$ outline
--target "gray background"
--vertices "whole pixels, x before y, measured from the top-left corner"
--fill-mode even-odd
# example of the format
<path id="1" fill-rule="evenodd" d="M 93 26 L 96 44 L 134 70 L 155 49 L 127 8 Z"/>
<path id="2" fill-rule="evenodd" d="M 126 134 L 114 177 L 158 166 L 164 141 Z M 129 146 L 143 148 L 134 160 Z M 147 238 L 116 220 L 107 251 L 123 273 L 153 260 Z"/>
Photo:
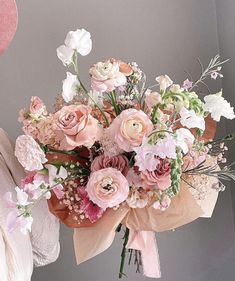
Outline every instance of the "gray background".
<path id="1" fill-rule="evenodd" d="M 17 33 L 9 49 L 0 59 L 0 125 L 14 138 L 21 133 L 20 126 L 17 122 L 18 110 L 28 104 L 31 95 L 39 95 L 48 105 L 53 104 L 54 97 L 61 91 L 61 82 L 64 78 L 66 70 L 57 59 L 55 50 L 63 41 L 67 32 L 74 29 L 84 27 L 92 33 L 93 49 L 90 55 L 80 60 L 80 67 L 84 81 L 89 84 L 88 69 L 93 63 L 111 57 L 120 58 L 126 61 L 137 61 L 139 65 L 147 75 L 149 84 L 153 84 L 157 75 L 166 73 L 175 81 L 181 83 L 185 78 L 184 70 L 188 71 L 196 78 L 200 72 L 195 58 L 200 57 L 203 62 L 207 63 L 211 57 L 220 52 L 223 58 L 231 57 L 232 59 L 226 66 L 224 70 L 225 78 L 222 85 L 225 91 L 225 95 L 235 104 L 235 20 L 234 16 L 235 6 L 235 0 L 128 0 L 124 1 L 104 0 L 95 1 L 63 0 L 18 0 L 19 14 L 19 25 Z M 235 198 L 235 193 L 228 188 L 225 192 L 221 193 L 212 219 L 200 219 L 191 224 L 172 232 L 164 233 L 157 235 L 163 276 L 161 281 L 234 281 L 235 271 L 234 218 L 232 202 Z M 72 230 L 61 227 L 61 255 L 56 263 L 40 269 L 36 269 L 32 281 L 48 281 L 52 280 L 61 281 L 113 281 L 118 280 L 117 276 L 121 246 L 121 235 L 118 236 L 114 244 L 109 250 L 95 258 L 77 267 L 74 259 L 72 239 Z M 235 130 L 234 121 L 224 123 L 220 126 L 219 134 Z M 141 275 L 135 275 L 134 267 L 127 269 L 128 280 L 149 280 Z M 213 88 L 219 90 L 221 85 L 217 82 Z M 233 150 L 230 155 L 235 155 Z"/>

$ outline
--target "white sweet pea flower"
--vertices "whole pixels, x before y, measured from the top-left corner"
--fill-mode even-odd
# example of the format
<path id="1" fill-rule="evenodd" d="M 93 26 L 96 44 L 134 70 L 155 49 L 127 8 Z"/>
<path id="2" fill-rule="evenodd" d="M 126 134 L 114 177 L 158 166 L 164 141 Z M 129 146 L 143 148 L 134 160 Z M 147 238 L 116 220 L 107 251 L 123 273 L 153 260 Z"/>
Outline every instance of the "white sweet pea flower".
<path id="1" fill-rule="evenodd" d="M 52 189 L 53 186 L 53 190 L 58 199 L 62 199 L 64 197 L 63 186 L 63 185 L 59 183 L 60 180 L 64 180 L 68 177 L 68 173 L 66 169 L 62 166 L 61 165 L 59 169 L 55 166 L 50 164 L 48 164 L 45 166 L 48 170 L 49 176 L 49 184 Z"/>
<path id="2" fill-rule="evenodd" d="M 173 82 L 170 78 L 170 77 L 166 75 L 162 75 L 157 77 L 156 78 L 155 80 L 159 83 L 160 89 L 161 91 L 165 92 L 167 88 L 171 86 L 173 83 Z"/>
<path id="3" fill-rule="evenodd" d="M 65 45 L 62 45 L 56 49 L 58 58 L 62 61 L 65 66 L 69 65 L 71 64 L 73 60 L 74 50 L 69 47 Z"/>
<path id="4" fill-rule="evenodd" d="M 31 232 L 31 227 L 33 222 L 33 218 L 31 216 L 27 216 L 27 217 L 21 215 L 18 209 L 14 209 L 7 215 L 6 222 L 7 228 L 10 233 L 14 231 L 15 229 L 19 228 L 21 232 L 25 235 L 29 232 Z"/>
<path id="5" fill-rule="evenodd" d="M 222 96 L 222 90 L 220 93 L 208 95 L 204 97 L 205 104 L 204 106 L 204 110 L 210 112 L 213 119 L 218 122 L 220 121 L 221 116 L 223 116 L 228 119 L 233 119 L 235 118 L 234 109 L 235 108 L 231 107 L 230 103 L 225 100 Z"/>
<path id="6" fill-rule="evenodd" d="M 184 107 L 183 107 L 179 113 L 181 118 L 180 121 L 182 125 L 190 129 L 193 128 L 198 128 L 204 131 L 205 129 L 205 121 L 203 117 L 204 116 L 200 116 L 196 115 L 195 111 L 194 110 L 190 110 L 190 111 Z"/>
<path id="7" fill-rule="evenodd" d="M 28 201 L 28 194 L 18 187 L 15 188 L 15 189 L 17 196 L 17 204 L 19 205 L 26 206 L 30 204 Z"/>
<path id="8" fill-rule="evenodd" d="M 15 155 L 22 166 L 28 171 L 32 171 L 44 169 L 42 164 L 46 163 L 48 161 L 45 154 L 37 142 L 31 136 L 27 135 L 22 135 L 17 138 L 16 142 L 15 151 Z"/>
<path id="9" fill-rule="evenodd" d="M 91 35 L 89 32 L 84 29 L 77 29 L 76 31 L 72 31 L 68 32 L 68 33 L 65 40 L 65 45 L 76 51 L 83 56 L 85 56 L 89 54 L 92 48 L 92 44 Z"/>
<path id="10" fill-rule="evenodd" d="M 103 98 L 102 93 L 101 93 L 97 91 L 93 90 L 89 92 L 88 105 L 92 107 L 96 105 L 96 104 L 101 107 L 103 106 Z"/>
<path id="11" fill-rule="evenodd" d="M 65 101 L 67 103 L 73 100 L 77 93 L 77 87 L 81 86 L 80 85 L 80 82 L 78 81 L 77 76 L 72 74 L 73 73 L 67 72 L 67 76 L 65 80 L 63 80 L 63 89 L 62 96 Z"/>
<path id="12" fill-rule="evenodd" d="M 186 154 L 187 154 L 189 150 L 189 145 L 192 145 L 194 142 L 195 138 L 193 134 L 188 129 L 184 128 L 181 128 L 176 130 L 176 145 L 180 147 L 185 155 Z"/>

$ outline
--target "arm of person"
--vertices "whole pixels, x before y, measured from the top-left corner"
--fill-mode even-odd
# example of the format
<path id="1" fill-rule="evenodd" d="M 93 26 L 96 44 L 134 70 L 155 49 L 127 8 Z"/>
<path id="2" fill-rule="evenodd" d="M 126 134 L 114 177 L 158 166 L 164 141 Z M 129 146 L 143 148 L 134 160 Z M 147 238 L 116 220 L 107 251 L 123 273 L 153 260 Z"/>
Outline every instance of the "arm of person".
<path id="1" fill-rule="evenodd" d="M 58 219 L 51 214 L 48 209 L 46 199 L 33 209 L 33 215 L 34 221 L 32 227 L 32 231 L 30 235 L 31 242 L 32 246 L 33 256 L 35 266 L 42 266 L 50 263 L 55 261 L 58 257 L 60 251 L 59 236 L 59 223 Z M 14 155 L 14 150 L 9 138 L 5 132 L 0 128 L 0 152 L 2 155 L 15 183 L 15 186 L 20 186 L 21 179 L 25 176 L 24 172 L 21 166 L 18 162 Z M 7 191 L 13 191 L 12 189 Z"/>

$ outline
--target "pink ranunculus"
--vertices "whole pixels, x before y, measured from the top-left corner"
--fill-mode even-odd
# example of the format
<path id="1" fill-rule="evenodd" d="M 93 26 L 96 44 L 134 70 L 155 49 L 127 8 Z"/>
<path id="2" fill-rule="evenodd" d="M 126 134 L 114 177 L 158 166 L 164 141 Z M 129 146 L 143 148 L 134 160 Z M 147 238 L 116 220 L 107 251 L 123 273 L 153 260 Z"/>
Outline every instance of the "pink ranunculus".
<path id="1" fill-rule="evenodd" d="M 114 168 L 120 171 L 124 175 L 126 176 L 129 169 L 128 167 L 129 163 L 129 162 L 126 156 L 122 155 L 119 155 L 111 157 L 103 155 L 100 155 L 94 159 L 91 165 L 91 171 L 93 172 L 106 168 L 110 168 L 108 167 Z"/>
<path id="2" fill-rule="evenodd" d="M 114 60 L 107 60 L 104 62 L 99 62 L 93 66 L 91 68 L 89 72 L 91 76 L 91 85 L 93 90 L 100 92 L 110 92 L 114 90 L 116 88 L 125 85 L 127 80 L 126 81 L 126 77 L 120 70 L 120 66 L 118 61 Z"/>
<path id="3" fill-rule="evenodd" d="M 80 204 L 80 209 L 83 213 L 84 212 L 86 218 L 87 218 L 93 223 L 95 222 L 103 216 L 104 210 L 90 200 L 86 191 L 84 188 L 78 188 L 78 193 L 81 199 Z"/>
<path id="4" fill-rule="evenodd" d="M 41 115 L 46 113 L 46 108 L 43 102 L 40 98 L 36 96 L 32 96 L 31 99 L 30 109 L 30 113 L 37 117 L 41 116 Z"/>
<path id="5" fill-rule="evenodd" d="M 156 188 L 160 190 L 166 190 L 171 184 L 171 176 L 170 171 L 171 173 L 170 163 L 168 160 L 164 159 L 159 159 L 159 163 L 156 167 L 155 171 L 142 171 L 141 173 L 141 177 L 143 181 L 143 185 L 146 190 L 150 189 L 150 190 L 155 187 Z"/>
<path id="6" fill-rule="evenodd" d="M 160 103 L 162 98 L 161 99 L 161 95 L 157 92 L 152 92 L 152 91 L 148 89 L 145 93 L 145 102 L 149 110 L 151 110 L 153 107 L 154 106 Z"/>
<path id="7" fill-rule="evenodd" d="M 60 149 L 71 150 L 79 146 L 85 146 L 89 148 L 100 138 L 101 130 L 99 126 L 98 122 L 91 114 L 92 109 L 88 106 L 82 105 L 70 105 L 64 107 L 59 111 L 55 115 L 55 121 L 58 128 L 56 132 L 58 140 L 60 141 Z"/>
<path id="8" fill-rule="evenodd" d="M 141 145 L 143 138 L 147 136 L 151 133 L 153 129 L 153 125 L 151 121 L 147 115 L 143 111 L 134 109 L 128 109 L 123 111 L 120 115 L 116 117 L 110 127 L 110 131 L 111 130 L 114 137 L 115 142 L 117 143 L 120 148 L 129 153 L 133 148 Z"/>
<path id="9" fill-rule="evenodd" d="M 106 168 L 92 173 L 89 180 L 87 185 L 86 190 L 91 201 L 97 205 L 104 210 L 117 206 L 121 203 L 125 201 L 128 196 L 129 192 L 129 184 L 127 180 L 120 171 L 113 168 Z"/>

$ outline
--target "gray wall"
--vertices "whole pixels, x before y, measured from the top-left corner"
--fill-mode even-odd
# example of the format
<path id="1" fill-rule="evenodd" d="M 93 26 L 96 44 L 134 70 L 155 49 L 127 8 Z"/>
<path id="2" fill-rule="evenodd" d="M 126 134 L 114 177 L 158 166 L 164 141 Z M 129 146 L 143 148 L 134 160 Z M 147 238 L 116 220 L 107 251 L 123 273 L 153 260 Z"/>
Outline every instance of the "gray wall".
<path id="1" fill-rule="evenodd" d="M 219 41 L 223 57 L 231 56 L 234 60 L 227 68 L 224 87 L 229 98 L 234 98 L 232 88 L 227 86 L 235 83 L 231 75 L 235 59 L 234 48 L 229 48 L 230 43 L 234 47 L 234 21 L 232 11 L 230 7 L 226 9 L 224 5 L 233 4 L 233 0 L 229 1 L 223 0 L 217 2 L 217 12 L 222 19 L 218 26 L 220 36 L 218 38 L 215 0 L 139 0 L 117 1 L 111 0 L 87 1 L 71 0 L 22 0 L 18 2 L 19 14 L 19 27 L 15 38 L 8 51 L 0 58 L 0 94 L 1 98 L 0 107 L 0 126 L 6 129 L 14 139 L 20 132 L 20 125 L 16 123 L 18 110 L 26 105 L 32 95 L 39 95 L 48 104 L 52 104 L 54 98 L 61 90 L 61 81 L 65 76 L 65 69 L 57 59 L 55 50 L 62 42 L 68 30 L 84 27 L 92 33 L 93 43 L 93 51 L 89 56 L 81 59 L 80 68 L 84 79 L 88 84 L 88 70 L 91 64 L 109 57 L 114 57 L 129 61 L 136 60 L 147 75 L 149 83 L 153 83 L 156 76 L 163 73 L 168 73 L 176 82 L 182 82 L 185 77 L 184 70 L 188 70 L 196 77 L 199 73 L 199 68 L 196 63 L 196 58 L 200 57 L 202 61 L 207 62 L 213 56 L 219 52 Z M 201 219 L 174 232 L 163 233 L 158 236 L 158 241 L 163 274 L 162 281 L 234 281 L 235 267 L 234 232 L 231 192 L 228 188 L 224 193 L 221 193 L 212 220 Z M 77 267 L 74 260 L 72 240 L 72 231 L 62 226 L 61 235 L 61 255 L 57 262 L 44 268 L 35 270 L 33 281 L 47 281 L 51 280 L 62 281 L 117 281 L 117 275 L 121 245 L 121 235 L 118 236 L 113 246 L 103 254 Z M 127 270 L 129 280 L 148 280 L 141 275 L 136 275 L 133 268 Z M 229 13 L 231 20 L 225 24 Z M 229 129 L 234 128 L 234 121 Z M 221 127 L 219 133 L 224 132 Z"/>

